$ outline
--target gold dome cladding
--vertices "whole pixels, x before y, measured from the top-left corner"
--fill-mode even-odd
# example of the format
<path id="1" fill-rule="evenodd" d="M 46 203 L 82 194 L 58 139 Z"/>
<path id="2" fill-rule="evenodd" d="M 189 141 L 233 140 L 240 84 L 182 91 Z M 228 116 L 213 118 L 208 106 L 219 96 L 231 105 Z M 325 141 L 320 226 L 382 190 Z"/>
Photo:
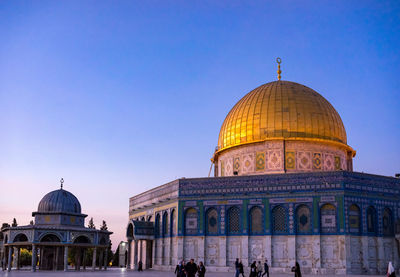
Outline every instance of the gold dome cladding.
<path id="1" fill-rule="evenodd" d="M 243 97 L 231 110 L 225 119 L 220 132 L 218 142 L 218 151 L 239 145 L 275 139 L 318 139 L 332 141 L 346 145 L 347 141 L 345 129 L 341 119 L 338 113 L 328 101 L 315 91 L 303 85 L 297 83 L 286 81 L 275 81 L 263 85 L 253 90 Z"/>

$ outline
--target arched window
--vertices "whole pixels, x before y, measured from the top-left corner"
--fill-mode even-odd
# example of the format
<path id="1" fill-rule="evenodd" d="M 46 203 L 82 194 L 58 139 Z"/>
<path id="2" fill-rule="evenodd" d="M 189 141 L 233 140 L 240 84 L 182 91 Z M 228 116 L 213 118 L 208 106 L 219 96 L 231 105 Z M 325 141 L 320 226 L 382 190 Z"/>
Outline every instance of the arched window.
<path id="1" fill-rule="evenodd" d="M 360 209 L 357 205 L 353 204 L 349 207 L 348 213 L 349 227 L 349 229 L 350 233 L 358 234 L 361 232 L 360 215 Z"/>
<path id="2" fill-rule="evenodd" d="M 263 232 L 263 228 L 262 211 L 260 207 L 252 207 L 249 214 L 249 230 L 250 234 L 260 234 Z"/>
<path id="3" fill-rule="evenodd" d="M 240 232 L 240 211 L 238 207 L 231 207 L 228 211 L 228 226 L 227 233 L 230 234 L 239 234 Z"/>
<path id="4" fill-rule="evenodd" d="M 157 214 L 155 220 L 155 237 L 159 237 L 160 235 L 160 214 Z"/>
<path id="5" fill-rule="evenodd" d="M 282 206 L 277 206 L 272 210 L 272 214 L 273 232 L 276 233 L 285 233 L 287 232 L 286 215 L 286 209 Z"/>
<path id="6" fill-rule="evenodd" d="M 188 208 L 190 209 L 186 210 L 185 217 L 185 234 L 197 234 L 198 228 L 198 215 L 197 210 L 193 208 Z"/>
<path id="7" fill-rule="evenodd" d="M 145 221 L 145 217 L 143 216 L 141 219 L 141 221 Z"/>
<path id="8" fill-rule="evenodd" d="M 13 242 L 24 242 L 28 241 L 28 239 L 26 235 L 21 233 L 21 234 L 16 235 Z"/>
<path id="9" fill-rule="evenodd" d="M 337 231 L 336 216 L 336 208 L 334 205 L 330 204 L 326 204 L 321 207 L 321 233 L 334 233 Z"/>
<path id="10" fill-rule="evenodd" d="M 206 234 L 218 234 L 218 213 L 216 209 L 215 208 L 211 208 L 207 210 L 206 217 L 207 218 L 206 225 Z"/>
<path id="11" fill-rule="evenodd" d="M 171 216 L 170 225 L 171 235 L 176 235 L 176 213 L 174 208 L 171 212 Z"/>
<path id="12" fill-rule="evenodd" d="M 168 236 L 169 232 L 168 215 L 168 214 L 169 213 L 165 212 L 164 211 L 163 218 L 162 224 L 163 224 L 162 228 L 162 232 L 163 236 Z"/>
<path id="13" fill-rule="evenodd" d="M 152 220 L 152 216 L 148 216 L 147 219 L 148 222 L 151 222 Z"/>
<path id="14" fill-rule="evenodd" d="M 40 241 L 41 242 L 59 242 L 61 241 L 59 237 L 57 235 L 53 234 L 47 234 L 41 238 Z"/>
<path id="15" fill-rule="evenodd" d="M 373 206 L 369 206 L 367 209 L 367 232 L 372 233 L 377 233 L 377 215 L 376 210 Z"/>
<path id="16" fill-rule="evenodd" d="M 310 210 L 308 206 L 305 205 L 301 205 L 297 208 L 296 213 L 296 229 L 297 233 L 307 233 L 311 231 L 311 221 Z"/>
<path id="17" fill-rule="evenodd" d="M 393 219 L 392 212 L 389 208 L 385 208 L 383 212 L 382 223 L 383 231 L 383 235 L 388 236 L 392 236 L 393 234 L 394 229 L 393 226 Z"/>

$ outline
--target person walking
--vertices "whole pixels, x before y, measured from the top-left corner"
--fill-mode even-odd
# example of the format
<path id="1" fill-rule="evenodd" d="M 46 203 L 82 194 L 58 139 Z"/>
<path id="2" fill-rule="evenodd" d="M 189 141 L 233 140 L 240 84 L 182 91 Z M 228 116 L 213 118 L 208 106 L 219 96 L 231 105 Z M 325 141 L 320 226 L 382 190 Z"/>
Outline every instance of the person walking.
<path id="1" fill-rule="evenodd" d="M 176 276 L 177 277 L 181 277 L 182 265 L 182 261 L 179 261 L 175 268 L 174 274 L 175 272 Z"/>
<path id="2" fill-rule="evenodd" d="M 387 273 L 387 277 L 396 277 L 395 271 L 391 261 L 389 261 L 388 266 Z"/>
<path id="3" fill-rule="evenodd" d="M 258 261 L 257 268 L 257 277 L 261 277 L 261 276 L 263 269 L 261 262 L 262 261 Z"/>
<path id="4" fill-rule="evenodd" d="M 256 273 L 257 269 L 256 261 L 253 261 L 253 262 L 250 267 L 250 273 L 249 277 L 257 277 L 257 274 L 256 276 L 257 272 Z"/>
<path id="5" fill-rule="evenodd" d="M 200 261 L 198 267 L 197 272 L 198 270 L 198 277 L 204 277 L 206 272 L 206 269 L 202 261 Z"/>
<path id="6" fill-rule="evenodd" d="M 296 261 L 294 268 L 293 266 L 291 271 L 294 272 L 295 276 L 296 277 L 302 277 L 299 263 L 297 262 Z"/>
<path id="7" fill-rule="evenodd" d="M 144 271 L 143 270 L 143 264 L 141 260 L 140 260 L 138 264 L 138 272 Z"/>
<path id="8" fill-rule="evenodd" d="M 239 277 L 240 272 L 239 271 L 239 259 L 237 258 L 234 265 L 235 265 L 235 277 Z"/>
<path id="9" fill-rule="evenodd" d="M 197 266 L 195 262 L 194 263 L 194 259 L 191 259 L 190 262 L 185 265 L 186 276 L 189 277 L 195 277 L 196 271 L 197 273 Z"/>
<path id="10" fill-rule="evenodd" d="M 238 268 L 239 266 L 239 273 L 238 277 L 241 273 L 242 277 L 246 277 L 244 275 L 244 270 L 242 261 L 239 261 Z"/>
<path id="11" fill-rule="evenodd" d="M 269 277 L 269 269 L 268 260 L 266 259 L 264 263 L 264 274 L 263 272 L 262 277 L 264 277 L 265 274 L 267 274 L 267 277 Z"/>

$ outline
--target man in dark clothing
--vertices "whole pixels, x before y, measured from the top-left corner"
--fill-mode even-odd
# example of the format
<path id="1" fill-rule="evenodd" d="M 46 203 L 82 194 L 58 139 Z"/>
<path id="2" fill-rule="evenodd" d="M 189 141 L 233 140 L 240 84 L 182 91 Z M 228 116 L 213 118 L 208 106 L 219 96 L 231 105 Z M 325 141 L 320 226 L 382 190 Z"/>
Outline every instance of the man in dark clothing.
<path id="1" fill-rule="evenodd" d="M 238 265 L 239 269 L 239 276 L 241 273 L 242 277 L 245 277 L 244 274 L 243 264 L 240 260 Z"/>
<path id="2" fill-rule="evenodd" d="M 142 261 L 139 261 L 138 265 L 138 269 L 139 273 L 141 271 L 143 271 L 143 265 Z"/>
<path id="3" fill-rule="evenodd" d="M 239 277 L 240 272 L 239 269 L 239 259 L 237 258 L 235 262 L 235 270 L 236 274 L 235 272 L 235 277 Z"/>
<path id="4" fill-rule="evenodd" d="M 195 275 L 197 271 L 197 266 L 195 262 L 194 264 L 194 259 L 191 259 L 189 263 L 186 264 L 185 268 L 186 274 L 187 272 L 187 277 L 195 277 Z"/>
<path id="5" fill-rule="evenodd" d="M 255 261 L 251 264 L 250 269 L 250 273 L 249 277 L 256 277 L 257 275 L 256 268 L 257 270 L 256 261 Z"/>
<path id="6" fill-rule="evenodd" d="M 264 274 L 263 272 L 262 277 L 264 277 L 265 274 L 267 274 L 267 277 L 269 277 L 269 268 L 268 261 L 266 258 L 264 265 Z"/>

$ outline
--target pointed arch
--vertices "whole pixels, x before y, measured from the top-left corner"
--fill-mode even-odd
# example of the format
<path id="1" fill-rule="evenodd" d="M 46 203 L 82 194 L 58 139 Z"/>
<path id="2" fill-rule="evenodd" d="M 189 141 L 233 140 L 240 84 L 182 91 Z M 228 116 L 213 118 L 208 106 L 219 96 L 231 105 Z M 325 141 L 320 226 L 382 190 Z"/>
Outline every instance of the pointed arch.
<path id="1" fill-rule="evenodd" d="M 283 234 L 288 232 L 287 219 L 287 213 L 286 209 L 283 206 L 279 205 L 275 207 L 274 207 L 272 211 L 272 230 L 274 234 Z"/>
<path id="2" fill-rule="evenodd" d="M 205 225 L 206 235 L 214 235 L 218 234 L 218 226 L 219 224 L 217 208 L 212 207 L 206 210 L 206 220 Z"/>
<path id="3" fill-rule="evenodd" d="M 192 208 L 188 208 L 185 212 L 185 218 L 184 223 L 185 227 L 184 229 L 185 231 L 185 235 L 192 235 L 197 234 L 198 230 L 198 213 L 196 209 Z"/>
<path id="4" fill-rule="evenodd" d="M 229 235 L 233 235 L 238 234 L 241 232 L 240 219 L 240 209 L 236 206 L 232 206 L 234 207 L 229 208 L 227 214 L 228 221 L 227 224 L 228 224 L 227 229 L 227 234 Z"/>
<path id="5" fill-rule="evenodd" d="M 296 233 L 301 234 L 310 233 L 311 231 L 311 213 L 310 209 L 307 205 L 303 204 L 302 204 L 297 207 L 296 212 Z"/>
<path id="6" fill-rule="evenodd" d="M 249 233 L 252 235 L 258 234 L 262 234 L 263 232 L 263 212 L 260 206 L 255 206 L 251 208 L 249 212 Z"/>

